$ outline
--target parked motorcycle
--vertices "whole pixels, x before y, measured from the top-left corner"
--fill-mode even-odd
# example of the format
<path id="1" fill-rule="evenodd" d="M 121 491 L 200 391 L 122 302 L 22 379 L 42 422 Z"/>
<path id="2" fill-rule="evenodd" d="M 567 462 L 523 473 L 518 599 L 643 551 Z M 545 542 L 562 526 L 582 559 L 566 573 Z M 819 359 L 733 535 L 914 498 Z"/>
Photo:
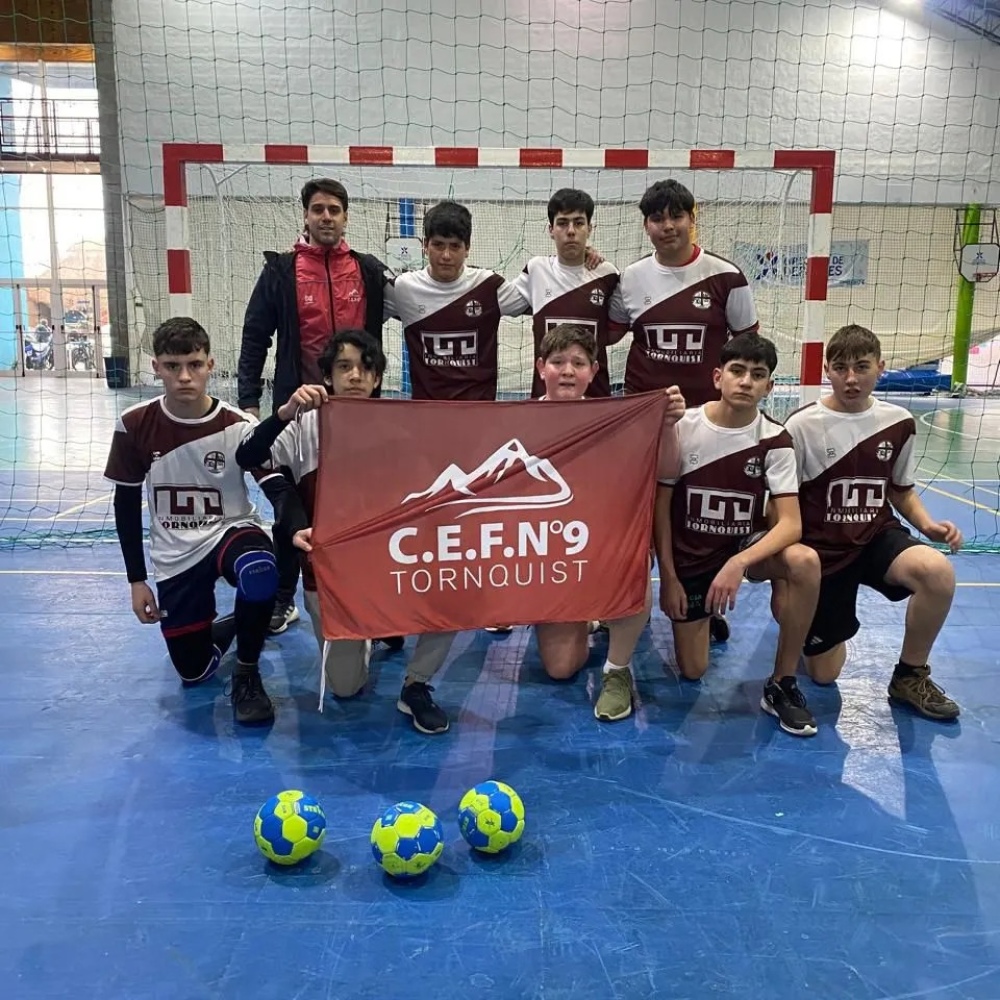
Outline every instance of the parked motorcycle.
<path id="1" fill-rule="evenodd" d="M 39 327 L 25 338 L 25 370 L 52 370 L 54 366 L 54 359 L 52 331 L 45 327 Z"/>

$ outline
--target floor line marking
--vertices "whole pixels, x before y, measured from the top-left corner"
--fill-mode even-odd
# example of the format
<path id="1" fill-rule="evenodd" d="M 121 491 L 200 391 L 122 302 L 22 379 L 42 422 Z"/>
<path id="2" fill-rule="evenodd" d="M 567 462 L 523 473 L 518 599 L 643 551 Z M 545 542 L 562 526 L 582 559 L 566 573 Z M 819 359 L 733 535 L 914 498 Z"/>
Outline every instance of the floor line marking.
<path id="1" fill-rule="evenodd" d="M 983 511 L 987 512 L 995 517 L 1000 515 L 1000 510 L 969 499 L 918 480 L 915 484 L 924 490 L 928 490 Z"/>
<path id="2" fill-rule="evenodd" d="M 113 494 L 109 492 L 108 493 L 90 500 L 85 501 L 54 515 L 50 520 L 54 521 L 71 515 L 86 508 L 90 505 L 105 502 L 111 498 Z"/>

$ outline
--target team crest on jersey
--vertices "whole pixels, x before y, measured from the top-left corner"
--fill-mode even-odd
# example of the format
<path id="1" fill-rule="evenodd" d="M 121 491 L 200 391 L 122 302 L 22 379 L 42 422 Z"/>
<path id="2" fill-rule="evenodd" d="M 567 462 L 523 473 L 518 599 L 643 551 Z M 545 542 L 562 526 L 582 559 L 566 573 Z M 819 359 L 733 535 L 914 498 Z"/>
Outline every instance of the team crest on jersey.
<path id="1" fill-rule="evenodd" d="M 595 288 L 591 293 L 589 301 L 593 305 L 599 307 L 603 306 L 605 299 L 605 293 L 599 288 Z"/>
<path id="2" fill-rule="evenodd" d="M 203 461 L 206 469 L 213 474 L 222 474 L 226 464 L 225 455 L 220 451 L 211 451 L 206 454 Z"/>
<path id="3" fill-rule="evenodd" d="M 751 478 L 759 478 L 762 473 L 762 464 L 759 456 L 755 456 L 748 459 L 744 466 L 744 471 L 745 475 Z"/>
<path id="4" fill-rule="evenodd" d="M 477 300 L 473 299 L 468 302 L 465 307 L 465 315 L 471 318 L 480 316 L 482 313 L 482 304 Z"/>
<path id="5" fill-rule="evenodd" d="M 705 291 L 699 291 L 692 297 L 692 303 L 695 308 L 706 310 L 710 308 L 712 303 L 711 298 Z"/>
<path id="6" fill-rule="evenodd" d="M 879 441 L 876 451 L 876 456 L 880 461 L 889 462 L 892 458 L 894 451 L 892 443 L 887 440 Z"/>

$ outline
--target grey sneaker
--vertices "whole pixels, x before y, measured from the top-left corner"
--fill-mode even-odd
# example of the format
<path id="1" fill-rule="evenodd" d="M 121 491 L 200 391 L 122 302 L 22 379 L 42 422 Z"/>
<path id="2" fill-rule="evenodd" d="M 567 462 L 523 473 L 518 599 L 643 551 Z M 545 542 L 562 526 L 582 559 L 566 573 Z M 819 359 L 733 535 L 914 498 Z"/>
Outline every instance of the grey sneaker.
<path id="1" fill-rule="evenodd" d="M 602 673 L 602 688 L 594 709 L 595 718 L 604 721 L 616 721 L 624 719 L 631 715 L 633 707 L 632 682 L 631 671 L 627 667 L 612 669 Z"/>

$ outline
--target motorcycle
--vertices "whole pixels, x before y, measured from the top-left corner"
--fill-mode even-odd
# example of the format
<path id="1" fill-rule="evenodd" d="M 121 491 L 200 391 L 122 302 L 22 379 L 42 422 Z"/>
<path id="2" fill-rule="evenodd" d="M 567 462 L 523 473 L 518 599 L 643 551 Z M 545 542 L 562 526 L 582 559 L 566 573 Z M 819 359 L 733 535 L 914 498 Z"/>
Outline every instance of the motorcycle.
<path id="1" fill-rule="evenodd" d="M 25 370 L 52 370 L 54 366 L 54 357 L 51 331 L 41 328 L 25 339 Z"/>

